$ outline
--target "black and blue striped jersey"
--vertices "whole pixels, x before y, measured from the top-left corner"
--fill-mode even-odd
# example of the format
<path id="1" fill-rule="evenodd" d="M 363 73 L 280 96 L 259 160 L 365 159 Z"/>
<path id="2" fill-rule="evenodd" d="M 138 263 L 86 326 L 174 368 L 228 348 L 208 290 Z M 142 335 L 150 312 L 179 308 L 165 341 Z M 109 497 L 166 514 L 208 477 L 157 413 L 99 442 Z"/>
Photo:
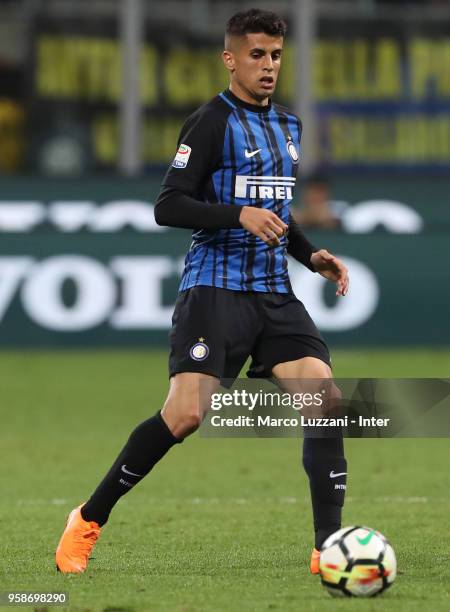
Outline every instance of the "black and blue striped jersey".
<path id="1" fill-rule="evenodd" d="M 219 204 L 234 207 L 249 206 L 264 207 L 274 212 L 281 219 L 289 225 L 289 205 L 292 200 L 300 154 L 301 122 L 296 116 L 283 107 L 273 103 L 263 107 L 246 103 L 234 95 L 230 90 L 226 90 L 201 107 L 187 119 L 181 131 L 176 155 L 163 181 L 163 189 L 173 189 L 211 205 Z M 287 237 L 283 237 L 279 246 L 272 247 L 237 224 L 223 225 L 224 229 L 199 229 L 194 231 L 180 286 L 180 292 L 196 285 L 205 285 L 240 291 L 290 293 L 291 289 L 287 267 Z"/>

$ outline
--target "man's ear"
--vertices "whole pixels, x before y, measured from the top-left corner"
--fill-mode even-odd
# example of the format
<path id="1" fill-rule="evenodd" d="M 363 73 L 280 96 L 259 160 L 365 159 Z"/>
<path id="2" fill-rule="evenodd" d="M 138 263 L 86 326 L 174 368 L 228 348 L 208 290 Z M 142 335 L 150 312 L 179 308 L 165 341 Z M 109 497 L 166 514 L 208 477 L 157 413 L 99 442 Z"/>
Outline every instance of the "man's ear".
<path id="1" fill-rule="evenodd" d="M 233 72 L 235 68 L 234 56 L 232 52 L 227 50 L 224 50 L 222 56 L 223 61 L 226 68 L 231 72 Z"/>

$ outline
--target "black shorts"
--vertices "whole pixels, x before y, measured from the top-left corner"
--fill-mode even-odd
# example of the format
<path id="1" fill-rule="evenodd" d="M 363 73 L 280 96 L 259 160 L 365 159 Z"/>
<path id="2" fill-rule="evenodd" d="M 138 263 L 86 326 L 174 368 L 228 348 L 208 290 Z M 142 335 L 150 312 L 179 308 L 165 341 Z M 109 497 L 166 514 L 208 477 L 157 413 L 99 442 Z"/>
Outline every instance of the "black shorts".
<path id="1" fill-rule="evenodd" d="M 182 372 L 197 372 L 212 375 L 221 379 L 236 379 L 248 357 L 253 357 L 247 377 L 271 377 L 273 367 L 277 364 L 309 356 L 318 358 L 331 367 L 328 348 L 303 304 L 292 294 L 235 291 L 207 286 L 197 286 L 179 293 L 172 319 L 170 338 L 169 376 Z"/>

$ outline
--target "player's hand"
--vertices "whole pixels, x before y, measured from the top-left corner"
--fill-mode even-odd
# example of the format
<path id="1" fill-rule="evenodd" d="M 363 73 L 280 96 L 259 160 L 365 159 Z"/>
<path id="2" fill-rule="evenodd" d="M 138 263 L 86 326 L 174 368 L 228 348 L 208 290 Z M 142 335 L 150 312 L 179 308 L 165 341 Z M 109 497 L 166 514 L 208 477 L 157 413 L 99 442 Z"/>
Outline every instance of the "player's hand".
<path id="1" fill-rule="evenodd" d="M 242 226 L 248 231 L 261 239 L 270 246 L 278 246 L 280 242 L 279 238 L 283 236 L 287 231 L 288 227 L 277 215 L 269 210 L 262 208 L 257 208 L 249 206 L 244 206 L 240 215 L 239 220 Z"/>
<path id="2" fill-rule="evenodd" d="M 348 290 L 349 282 L 348 270 L 341 260 L 331 254 L 326 249 L 322 249 L 313 253 L 310 260 L 314 270 L 329 280 L 336 282 L 337 286 L 336 296 L 345 296 Z"/>

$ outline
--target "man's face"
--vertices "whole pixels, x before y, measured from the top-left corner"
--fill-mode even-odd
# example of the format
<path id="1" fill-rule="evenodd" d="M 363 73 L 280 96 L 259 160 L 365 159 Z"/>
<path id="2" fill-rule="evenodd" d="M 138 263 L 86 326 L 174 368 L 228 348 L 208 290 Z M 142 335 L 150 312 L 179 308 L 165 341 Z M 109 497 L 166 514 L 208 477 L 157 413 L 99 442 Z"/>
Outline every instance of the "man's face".
<path id="1" fill-rule="evenodd" d="M 283 42 L 283 37 L 273 37 L 263 33 L 251 33 L 244 36 L 234 37 L 230 40 L 228 48 L 223 55 L 225 65 L 231 73 L 232 82 L 234 82 L 256 100 L 263 100 L 272 95 L 275 89 L 281 64 L 281 58 Z"/>

